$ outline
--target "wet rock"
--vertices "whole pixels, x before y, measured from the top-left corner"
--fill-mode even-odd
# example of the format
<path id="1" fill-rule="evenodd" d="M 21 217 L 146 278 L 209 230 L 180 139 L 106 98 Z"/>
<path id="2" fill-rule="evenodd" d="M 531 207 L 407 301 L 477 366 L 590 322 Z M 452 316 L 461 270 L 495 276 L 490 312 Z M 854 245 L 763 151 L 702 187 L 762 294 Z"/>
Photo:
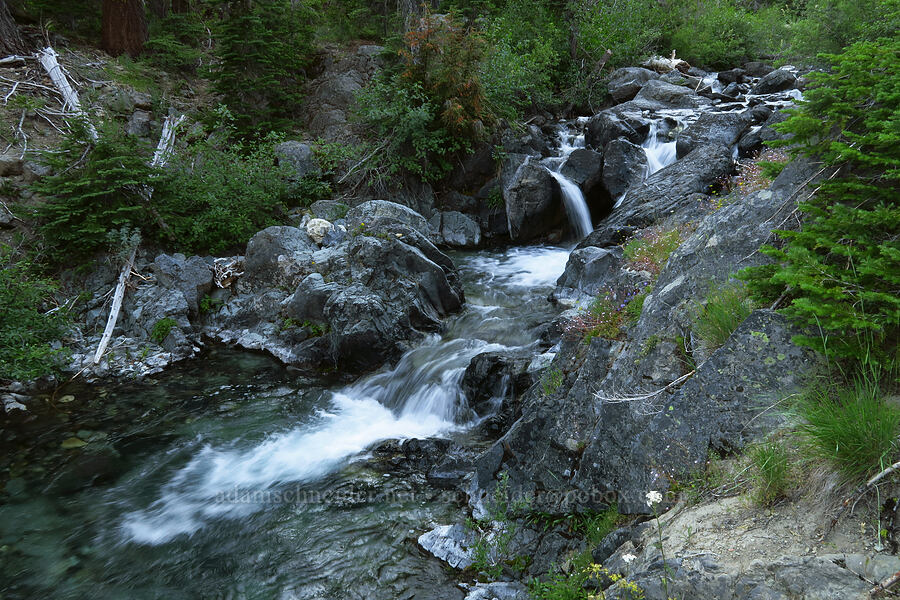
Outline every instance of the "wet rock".
<path id="1" fill-rule="evenodd" d="M 299 179 L 307 176 L 319 174 L 320 170 L 315 158 L 312 148 L 307 144 L 297 141 L 286 141 L 277 145 L 274 150 L 277 164 L 286 166 L 292 179 Z"/>
<path id="2" fill-rule="evenodd" d="M 418 543 L 421 548 L 454 568 L 462 570 L 472 565 L 473 561 L 473 553 L 472 548 L 475 542 L 474 535 L 459 524 L 439 526 L 419 536 Z"/>
<path id="3" fill-rule="evenodd" d="M 773 71 L 774 67 L 766 63 L 760 62 L 749 62 L 744 65 L 744 70 L 749 77 L 763 77 Z"/>
<path id="4" fill-rule="evenodd" d="M 602 171 L 603 182 L 608 192 L 612 198 L 618 198 L 630 188 L 642 181 L 648 167 L 647 155 L 641 147 L 624 138 L 619 138 L 609 142 L 605 148 L 603 172 Z"/>
<path id="5" fill-rule="evenodd" d="M 744 70 L 740 68 L 734 68 L 729 70 L 721 71 L 717 73 L 717 79 L 724 84 L 739 83 L 743 83 L 746 79 L 746 75 Z"/>
<path id="6" fill-rule="evenodd" d="M 702 205 L 698 200 L 697 194 L 707 192 L 716 181 L 733 170 L 733 161 L 730 147 L 713 144 L 699 146 L 683 158 L 653 174 L 638 186 L 629 190 L 621 204 L 580 243 L 579 247 L 593 246 L 604 247 L 620 244 L 638 228 L 645 227 L 661 220 L 675 218 L 682 222 L 704 215 Z"/>
<path id="7" fill-rule="evenodd" d="M 736 143 L 741 135 L 750 126 L 750 119 L 742 113 L 702 113 L 698 119 L 678 135 L 676 143 L 677 158 L 682 158 L 700 145 L 709 144 L 716 144 L 731 147 Z"/>
<path id="8" fill-rule="evenodd" d="M 746 157 L 752 155 L 763 148 L 765 142 L 776 140 L 787 139 L 790 134 L 784 134 L 775 130 L 772 126 L 786 120 L 788 116 L 784 111 L 773 111 L 761 126 L 744 134 L 738 142 L 738 148 L 740 156 Z"/>
<path id="9" fill-rule="evenodd" d="M 522 583 L 502 581 L 504 582 L 481 583 L 477 583 L 469 588 L 464 600 L 527 600 L 531 597 L 527 589 Z"/>
<path id="10" fill-rule="evenodd" d="M 444 243 L 451 247 L 466 248 L 474 248 L 479 246 L 481 242 L 481 231 L 477 222 L 468 216 L 459 212 L 453 211 L 440 212 L 440 236 Z"/>
<path id="11" fill-rule="evenodd" d="M 589 191 L 601 181 L 603 165 L 603 155 L 597 152 L 584 148 L 579 148 L 571 152 L 571 153 L 561 168 L 560 173 L 575 182 L 585 192 Z"/>
<path id="12" fill-rule="evenodd" d="M 588 146 L 600 151 L 604 151 L 608 143 L 617 138 L 622 137 L 633 143 L 641 143 L 647 136 L 650 130 L 650 123 L 647 119 L 643 118 L 640 110 L 622 110 L 623 104 L 618 107 L 605 110 L 592 117 L 588 122 L 585 131 L 585 141 Z"/>
<path id="13" fill-rule="evenodd" d="M 659 74 L 651 70 L 639 67 L 623 67 L 613 72 L 608 83 L 607 88 L 614 101 L 620 103 L 632 99 L 647 81 L 659 78 Z"/>
<path id="14" fill-rule="evenodd" d="M 797 78 L 791 71 L 783 68 L 773 71 L 762 77 L 751 90 L 751 94 L 756 95 L 769 94 L 786 90 L 795 87 Z"/>
<path id="15" fill-rule="evenodd" d="M 537 238 L 563 222 L 563 214 L 559 194 L 559 188 L 552 176 L 542 165 L 526 160 L 515 172 L 503 191 L 510 236 L 513 240 L 526 241 Z"/>
<path id="16" fill-rule="evenodd" d="M 110 482 L 123 473 L 127 466 L 117 451 L 106 445 L 100 445 L 95 449 L 91 443 L 90 448 L 80 452 L 68 460 L 63 468 L 58 472 L 47 486 L 45 492 L 54 495 L 66 495 L 97 484 Z M 83 442 L 82 446 L 89 446 Z"/>
<path id="17" fill-rule="evenodd" d="M 620 248 L 599 248 L 591 246 L 575 250 L 571 253 L 564 272 L 557 282 L 557 288 L 554 292 L 554 297 L 572 299 L 587 302 L 596 297 L 600 290 L 607 288 L 620 276 L 619 270 L 622 263 L 622 252 Z"/>
<path id="18" fill-rule="evenodd" d="M 533 358 L 533 351 L 502 351 L 481 353 L 473 358 L 467 368 L 460 384 L 471 409 L 480 417 L 489 417 L 482 429 L 488 434 L 496 436 L 504 432 L 519 415 L 519 406 L 516 400 L 534 384 L 535 378 L 529 367 Z"/>

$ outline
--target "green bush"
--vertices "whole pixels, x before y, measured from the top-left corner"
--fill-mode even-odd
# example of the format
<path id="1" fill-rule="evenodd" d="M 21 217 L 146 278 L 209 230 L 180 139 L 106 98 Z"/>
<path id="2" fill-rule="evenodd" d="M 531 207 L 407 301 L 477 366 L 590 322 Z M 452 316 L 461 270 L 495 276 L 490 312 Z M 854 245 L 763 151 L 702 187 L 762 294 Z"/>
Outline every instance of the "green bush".
<path id="1" fill-rule="evenodd" d="M 708 293 L 703 306 L 698 308 L 695 315 L 693 331 L 708 349 L 718 348 L 726 341 L 733 332 L 750 314 L 753 308 L 745 287 L 734 281 L 720 285 L 714 285 Z"/>
<path id="2" fill-rule="evenodd" d="M 816 334 L 796 336 L 795 342 L 815 348 L 829 356 L 861 360 L 891 361 L 896 356 L 900 330 L 900 256 L 900 195 L 896 194 L 900 172 L 900 129 L 897 124 L 900 109 L 900 40 L 855 43 L 844 54 L 823 56 L 834 65 L 829 72 L 809 74 L 813 85 L 805 92 L 805 100 L 778 129 L 793 136 L 791 142 L 799 145 L 792 152 L 809 155 L 823 162 L 830 177 L 818 184 L 813 194 L 799 205 L 804 217 L 799 231 L 779 231 L 783 246 L 763 249 L 777 264 L 742 271 L 739 277 L 746 280 L 753 295 L 764 300 L 784 294 L 790 305 L 781 310 L 802 327 L 811 329 Z"/>
<path id="3" fill-rule="evenodd" d="M 439 16 L 426 12 L 421 27 L 410 31 L 396 50 L 396 61 L 383 70 L 358 97 L 358 112 L 361 120 L 369 125 L 383 149 L 378 153 L 382 163 L 373 169 L 391 173 L 406 170 L 430 181 L 439 179 L 448 173 L 452 165 L 451 160 L 485 135 L 485 126 L 494 119 L 486 105 L 478 71 L 482 56 L 483 40 L 474 32 L 463 27 L 450 16 Z"/>
<path id="4" fill-rule="evenodd" d="M 756 501 L 763 505 L 768 505 L 783 497 L 788 487 L 789 463 L 788 454 L 781 444 L 775 441 L 769 441 L 758 444 L 751 449 L 749 454 L 755 473 L 754 477 L 757 487 L 755 494 Z"/>
<path id="5" fill-rule="evenodd" d="M 669 47 L 676 50 L 678 56 L 697 66 L 712 68 L 727 68 L 737 66 L 748 60 L 760 58 L 762 54 L 776 50 L 775 43 L 785 35 L 784 19 L 777 8 L 764 8 L 755 12 L 736 6 L 732 0 L 721 0 L 705 2 L 701 6 L 693 0 L 684 0 L 680 7 L 680 25 L 676 27 L 667 41 Z"/>
<path id="6" fill-rule="evenodd" d="M 274 140 L 256 143 L 238 143 L 219 148 L 214 142 L 203 141 L 179 152 L 172 158 L 164 176 L 157 179 L 154 200 L 176 240 L 178 249 L 196 253 L 218 253 L 238 250 L 259 230 L 283 221 L 290 204 L 306 205 L 317 199 L 318 195 L 304 197 L 288 180 L 286 166 L 275 167 Z"/>
<path id="7" fill-rule="evenodd" d="M 0 247 L 0 336 L 0 381 L 18 380 L 27 381 L 57 371 L 60 359 L 65 355 L 64 349 L 51 347 L 50 343 L 60 339 L 66 332 L 68 325 L 68 314 L 62 310 L 48 311 L 55 286 L 50 280 L 35 274 L 30 264 L 22 260 L 16 261 L 8 247 Z"/>
<path id="8" fill-rule="evenodd" d="M 150 61 L 163 69 L 192 72 L 197 68 L 204 53 L 200 46 L 201 41 L 206 34 L 206 29 L 197 12 L 191 12 L 186 14 L 170 13 L 164 18 L 151 21 L 149 31 L 149 38 L 145 45 Z"/>
<path id="9" fill-rule="evenodd" d="M 150 339 L 158 344 L 162 344 L 163 342 L 168 336 L 171 331 L 177 324 L 173 318 L 166 317 L 166 318 L 161 319 L 155 323 L 150 333 Z"/>
<path id="10" fill-rule="evenodd" d="M 795 409 L 801 420 L 799 431 L 806 451 L 810 456 L 827 460 L 847 479 L 855 482 L 893 463 L 897 436 L 900 431 L 900 408 L 885 399 L 882 386 L 883 372 L 874 366 L 870 370 L 861 372 L 849 383 L 820 382 L 808 388 L 796 402 Z"/>
<path id="11" fill-rule="evenodd" d="M 40 231 L 46 243 L 48 258 L 67 264 L 84 259 L 108 245 L 107 232 L 124 228 L 140 229 L 146 234 L 158 230 L 158 220 L 150 211 L 143 192 L 157 171 L 148 165 L 149 149 L 134 137 L 125 135 L 120 129 L 107 125 L 100 127 L 100 139 L 88 150 L 85 129 L 77 128 L 63 140 L 61 152 L 44 153 L 40 159 L 54 169 L 55 175 L 38 180 L 32 188 L 47 200 L 36 208 Z"/>

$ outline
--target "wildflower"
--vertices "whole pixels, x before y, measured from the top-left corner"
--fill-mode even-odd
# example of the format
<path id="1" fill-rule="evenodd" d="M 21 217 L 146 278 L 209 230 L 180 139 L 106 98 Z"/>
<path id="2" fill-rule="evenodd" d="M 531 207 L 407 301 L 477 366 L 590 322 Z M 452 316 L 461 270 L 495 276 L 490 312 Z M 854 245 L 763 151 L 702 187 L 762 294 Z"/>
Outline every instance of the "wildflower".
<path id="1" fill-rule="evenodd" d="M 622 560 L 627 564 L 629 564 L 635 560 L 637 558 L 635 554 L 627 553 L 622 556 Z"/>
<path id="2" fill-rule="evenodd" d="M 652 490 L 647 492 L 646 497 L 647 502 L 648 506 L 652 508 L 656 504 L 662 503 L 662 494 L 658 491 L 654 491 Z"/>

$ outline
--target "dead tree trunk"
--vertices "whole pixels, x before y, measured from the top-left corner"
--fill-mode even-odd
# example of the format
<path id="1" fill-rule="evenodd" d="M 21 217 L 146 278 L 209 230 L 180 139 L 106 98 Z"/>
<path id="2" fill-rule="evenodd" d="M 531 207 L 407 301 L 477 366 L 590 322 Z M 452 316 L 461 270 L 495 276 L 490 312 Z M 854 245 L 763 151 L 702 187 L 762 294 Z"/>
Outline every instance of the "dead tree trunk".
<path id="1" fill-rule="evenodd" d="M 126 52 L 133 57 L 140 54 L 148 37 L 147 22 L 143 0 L 104 0 L 102 15 L 102 48 L 113 56 L 118 56 Z"/>
<path id="2" fill-rule="evenodd" d="M 8 8 L 6 0 L 0 0 L 0 56 L 4 56 L 12 54 L 26 54 L 28 50 L 15 22 Z"/>

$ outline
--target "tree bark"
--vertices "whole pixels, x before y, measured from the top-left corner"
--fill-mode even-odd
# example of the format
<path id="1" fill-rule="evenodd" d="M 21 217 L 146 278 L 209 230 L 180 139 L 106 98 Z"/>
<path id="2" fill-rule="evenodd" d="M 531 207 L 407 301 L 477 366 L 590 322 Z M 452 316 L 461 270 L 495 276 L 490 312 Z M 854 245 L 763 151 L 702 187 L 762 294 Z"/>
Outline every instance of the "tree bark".
<path id="1" fill-rule="evenodd" d="M 166 0 L 149 0 L 148 4 L 150 12 L 157 18 L 162 19 L 166 17 L 168 13 L 168 6 L 169 2 Z"/>
<path id="2" fill-rule="evenodd" d="M 0 56 L 4 56 L 12 54 L 26 54 L 28 49 L 8 8 L 6 0 L 0 0 Z"/>
<path id="3" fill-rule="evenodd" d="M 143 0 L 103 0 L 102 27 L 102 48 L 114 57 L 126 53 L 133 57 L 141 53 L 148 36 L 147 22 L 145 13 Z"/>
<path id="4" fill-rule="evenodd" d="M 190 12 L 190 0 L 171 0 L 171 12 L 179 14 L 185 14 Z"/>

